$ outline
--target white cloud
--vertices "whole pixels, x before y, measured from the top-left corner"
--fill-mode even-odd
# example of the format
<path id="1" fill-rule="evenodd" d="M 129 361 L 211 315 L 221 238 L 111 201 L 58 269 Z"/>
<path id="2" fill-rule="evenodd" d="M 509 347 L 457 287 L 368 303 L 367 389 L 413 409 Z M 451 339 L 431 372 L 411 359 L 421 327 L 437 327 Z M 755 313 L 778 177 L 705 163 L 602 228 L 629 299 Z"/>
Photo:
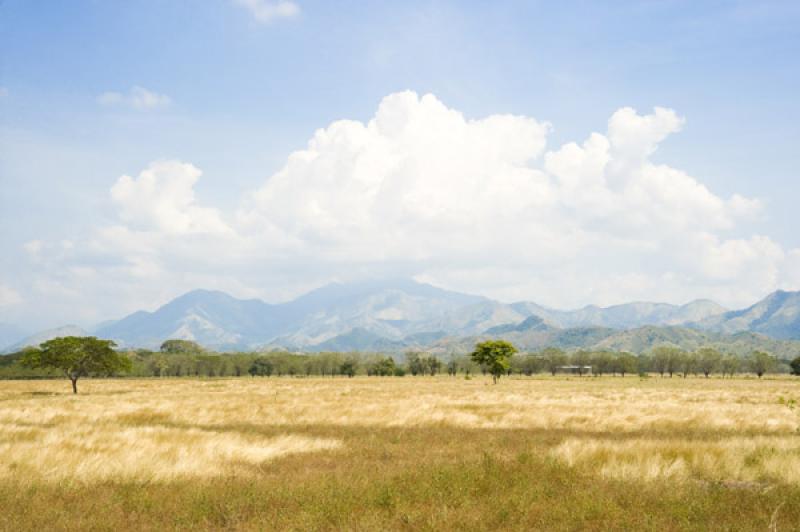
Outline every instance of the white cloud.
<path id="1" fill-rule="evenodd" d="M 0 99 L 7 97 L 10 93 L 8 89 L 6 87 L 2 86 L 0 86 Z"/>
<path id="2" fill-rule="evenodd" d="M 224 216 L 216 207 L 199 205 L 193 192 L 202 172 L 189 163 L 157 160 L 135 177 L 121 176 L 110 190 L 120 221 L 59 249 L 50 273 L 63 286 L 81 286 L 83 294 L 95 293 L 97 301 L 108 300 L 108 292 L 121 294 L 111 300 L 132 310 L 150 297 L 162 300 L 183 290 L 204 286 L 275 299 L 326 281 L 364 275 L 410 275 L 449 287 L 512 300 L 527 299 L 562 307 L 646 299 L 679 302 L 706 296 L 731 306 L 751 303 L 772 289 L 800 284 L 800 250 L 786 251 L 768 237 L 751 233 L 746 224 L 761 212 L 760 201 L 736 195 L 724 199 L 684 171 L 649 160 L 660 144 L 685 122 L 672 110 L 658 108 L 646 115 L 625 107 L 612 115 L 605 133 L 592 133 L 584 140 L 546 149 L 550 124 L 526 116 L 496 115 L 472 120 L 430 95 L 403 92 L 386 96 L 369 122 L 339 120 L 315 132 L 305 148 L 289 155 L 284 166 L 246 197 L 235 213 Z"/>
<path id="3" fill-rule="evenodd" d="M 154 92 L 139 86 L 133 86 L 127 93 L 113 92 L 105 92 L 98 97 L 98 103 L 105 106 L 120 106 L 129 107 L 138 110 L 152 110 L 166 107 L 172 102 L 168 96 Z"/>
<path id="4" fill-rule="evenodd" d="M 292 1 L 284 0 L 271 1 L 269 0 L 233 0 L 236 4 L 248 10 L 255 19 L 261 23 L 268 23 L 276 19 L 283 18 L 291 18 L 299 15 L 300 11 L 298 4 Z"/>
<path id="5" fill-rule="evenodd" d="M 169 234 L 204 233 L 227 233 L 229 229 L 216 209 L 196 205 L 193 187 L 203 172 L 192 165 L 176 161 L 159 161 L 152 163 L 135 178 L 125 175 L 121 177 L 111 189 L 111 198 L 119 207 L 120 218 L 135 228 L 158 231 Z"/>

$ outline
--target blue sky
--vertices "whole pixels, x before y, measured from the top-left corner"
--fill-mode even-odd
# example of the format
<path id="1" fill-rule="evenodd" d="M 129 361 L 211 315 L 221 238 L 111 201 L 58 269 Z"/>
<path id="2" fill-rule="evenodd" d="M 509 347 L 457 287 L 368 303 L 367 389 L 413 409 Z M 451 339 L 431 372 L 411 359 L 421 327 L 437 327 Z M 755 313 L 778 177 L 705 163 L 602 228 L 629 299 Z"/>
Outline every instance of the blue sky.
<path id="1" fill-rule="evenodd" d="M 198 283 L 210 284 L 238 295 L 280 300 L 324 282 L 353 275 L 404 274 L 451 288 L 477 292 L 507 300 L 531 299 L 559 307 L 627 300 L 713 297 L 733 306 L 777 287 L 796 288 L 800 185 L 796 162 L 800 136 L 800 64 L 800 4 L 794 2 L 474 2 L 269 2 L 260 0 L 35 2 L 6 0 L 0 8 L 0 171 L 1 197 L 0 320 L 30 328 L 76 321 L 83 325 L 140 308 L 152 308 Z M 360 250 L 391 239 L 388 232 L 362 235 L 330 213 L 348 202 L 331 199 L 351 176 L 341 174 L 338 187 L 314 201 L 333 225 L 302 230 L 305 191 L 323 194 L 326 174 L 283 176 L 297 187 L 269 185 L 294 151 L 304 149 L 316 131 L 342 119 L 366 122 L 378 115 L 382 99 L 404 90 L 433 95 L 445 108 L 463 113 L 467 120 L 510 114 L 549 123 L 545 149 L 531 143 L 529 156 L 540 161 L 568 142 L 583 143 L 592 132 L 606 133 L 611 115 L 628 106 L 644 117 L 660 105 L 686 120 L 659 137 L 647 163 L 681 170 L 723 202 L 738 194 L 760 208 L 708 214 L 715 199 L 697 202 L 698 216 L 727 218 L 685 235 L 694 213 L 667 235 L 657 220 L 652 241 L 608 228 L 609 209 L 572 227 L 575 217 L 561 208 L 550 218 L 577 236 L 559 263 L 543 263 L 537 256 L 498 260 L 494 247 L 482 244 L 452 262 L 423 245 L 360 255 Z M 177 233 L 162 212 L 134 212 L 124 201 L 141 201 L 141 194 L 112 198 L 111 189 L 124 174 L 136 178 L 155 161 L 181 161 L 203 171 L 170 212 L 186 209 L 205 220 Z M 394 238 L 420 242 L 439 229 L 447 242 L 470 228 L 412 209 L 421 218 Z M 718 248 L 696 272 L 669 250 L 670 242 L 710 236 Z M 530 208 L 556 209 L 536 196 L 509 224 L 542 227 L 528 234 L 531 247 L 547 250 L 544 221 L 529 217 Z M 416 145 L 403 154 L 420 175 L 448 174 Z M 248 241 L 233 250 L 207 235 L 211 209 L 231 232 L 224 240 Z M 98 236 L 105 228 L 126 226 L 148 243 L 131 250 L 129 235 L 111 242 Z M 431 182 L 401 191 L 449 210 Z M 175 237 L 209 254 L 236 257 L 224 263 L 175 252 Z M 602 254 L 583 245 L 594 238 L 627 239 L 619 252 Z M 586 211 L 554 173 L 547 170 L 560 191 L 552 202 Z M 668 186 L 636 207 L 648 213 L 648 202 L 672 200 L 677 193 Z M 161 187 L 186 176 L 172 166 L 156 177 Z M 437 113 L 420 101 L 403 103 L 401 113 Z M 244 224 L 259 204 L 262 226 Z M 262 210 L 295 205 L 274 220 Z M 499 165 L 483 178 L 500 175 L 508 162 L 491 160 Z M 764 257 L 763 265 L 740 264 L 744 257 Z M 136 264 L 139 273 L 126 275 L 119 264 Z M 458 135 L 458 125 L 442 126 L 442 134 Z M 575 264 L 599 260 L 590 273 Z M 395 170 L 374 167 L 375 173 L 393 177 Z M 498 138 L 515 138 L 516 129 L 502 131 Z M 371 225 L 374 208 L 358 220 Z M 556 276 L 568 263 L 573 277 Z M 725 269 L 719 261 L 739 261 Z M 336 151 L 341 166 L 349 160 Z"/>

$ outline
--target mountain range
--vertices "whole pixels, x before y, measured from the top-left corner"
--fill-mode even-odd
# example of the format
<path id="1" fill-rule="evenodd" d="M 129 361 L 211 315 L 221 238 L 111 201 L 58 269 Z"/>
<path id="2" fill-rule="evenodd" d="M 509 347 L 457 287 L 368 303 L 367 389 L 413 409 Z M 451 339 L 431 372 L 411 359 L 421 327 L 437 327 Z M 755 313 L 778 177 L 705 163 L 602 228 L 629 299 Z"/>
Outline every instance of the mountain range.
<path id="1" fill-rule="evenodd" d="M 698 300 L 682 305 L 641 302 L 602 307 L 592 305 L 569 311 L 551 309 L 532 302 L 503 303 L 481 296 L 459 293 L 406 279 L 329 284 L 286 303 L 271 304 L 255 299 L 238 299 L 220 291 L 194 290 L 175 299 L 152 312 L 138 311 L 117 321 L 105 322 L 90 332 L 100 337 L 113 339 L 122 347 L 156 348 L 167 338 L 189 339 L 216 350 L 283 349 L 310 351 L 340 350 L 391 351 L 422 349 L 441 352 L 468 350 L 478 339 L 504 337 L 526 350 L 554 344 L 565 348 L 609 348 L 641 352 L 658 343 L 668 342 L 688 348 L 709 344 L 748 348 L 755 343 L 768 344 L 776 352 L 792 352 L 800 343 L 800 309 L 800 292 L 775 292 L 747 309 L 730 311 L 709 300 Z M 30 345 L 80 329 L 65 328 L 42 332 L 14 343 L 7 351 Z"/>

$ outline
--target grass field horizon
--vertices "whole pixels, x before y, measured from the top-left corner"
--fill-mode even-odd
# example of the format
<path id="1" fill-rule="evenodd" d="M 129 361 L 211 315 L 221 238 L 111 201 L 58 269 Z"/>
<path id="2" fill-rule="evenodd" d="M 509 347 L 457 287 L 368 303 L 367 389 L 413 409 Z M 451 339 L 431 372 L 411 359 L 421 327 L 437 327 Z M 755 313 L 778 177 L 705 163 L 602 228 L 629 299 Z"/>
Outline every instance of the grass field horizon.
<path id="1" fill-rule="evenodd" d="M 73 395 L 66 380 L 5 381 L 0 396 L 0 484 L 0 527 L 6 530 L 59 529 L 343 529 L 589 529 L 679 529 L 794 530 L 800 522 L 800 414 L 791 401 L 800 399 L 800 380 L 789 377 L 750 378 L 512 377 L 492 386 L 490 377 L 438 377 L 423 377 L 151 379 L 84 379 L 79 395 Z"/>

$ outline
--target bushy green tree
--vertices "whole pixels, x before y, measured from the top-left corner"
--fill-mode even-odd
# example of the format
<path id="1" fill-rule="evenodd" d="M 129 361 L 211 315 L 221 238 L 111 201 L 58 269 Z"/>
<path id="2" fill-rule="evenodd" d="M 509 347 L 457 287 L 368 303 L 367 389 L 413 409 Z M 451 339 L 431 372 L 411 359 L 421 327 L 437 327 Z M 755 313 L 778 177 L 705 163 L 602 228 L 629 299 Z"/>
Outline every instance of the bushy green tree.
<path id="1" fill-rule="evenodd" d="M 473 361 L 487 369 L 487 370 L 493 376 L 493 381 L 496 385 L 498 378 L 506 372 L 510 366 L 510 358 L 517 352 L 517 348 L 509 342 L 504 340 L 489 340 L 477 344 L 474 350 L 470 355 Z"/>
<path id="2" fill-rule="evenodd" d="M 62 372 L 69 378 L 72 384 L 73 393 L 77 394 L 77 382 L 80 377 L 94 375 L 109 375 L 131 369 L 131 362 L 129 358 L 116 352 L 114 348 L 116 344 L 110 340 L 105 340 L 94 337 L 80 337 L 70 336 L 51 339 L 41 344 L 38 349 L 30 350 L 25 353 L 21 361 L 24 366 L 30 368 L 53 368 Z"/>

